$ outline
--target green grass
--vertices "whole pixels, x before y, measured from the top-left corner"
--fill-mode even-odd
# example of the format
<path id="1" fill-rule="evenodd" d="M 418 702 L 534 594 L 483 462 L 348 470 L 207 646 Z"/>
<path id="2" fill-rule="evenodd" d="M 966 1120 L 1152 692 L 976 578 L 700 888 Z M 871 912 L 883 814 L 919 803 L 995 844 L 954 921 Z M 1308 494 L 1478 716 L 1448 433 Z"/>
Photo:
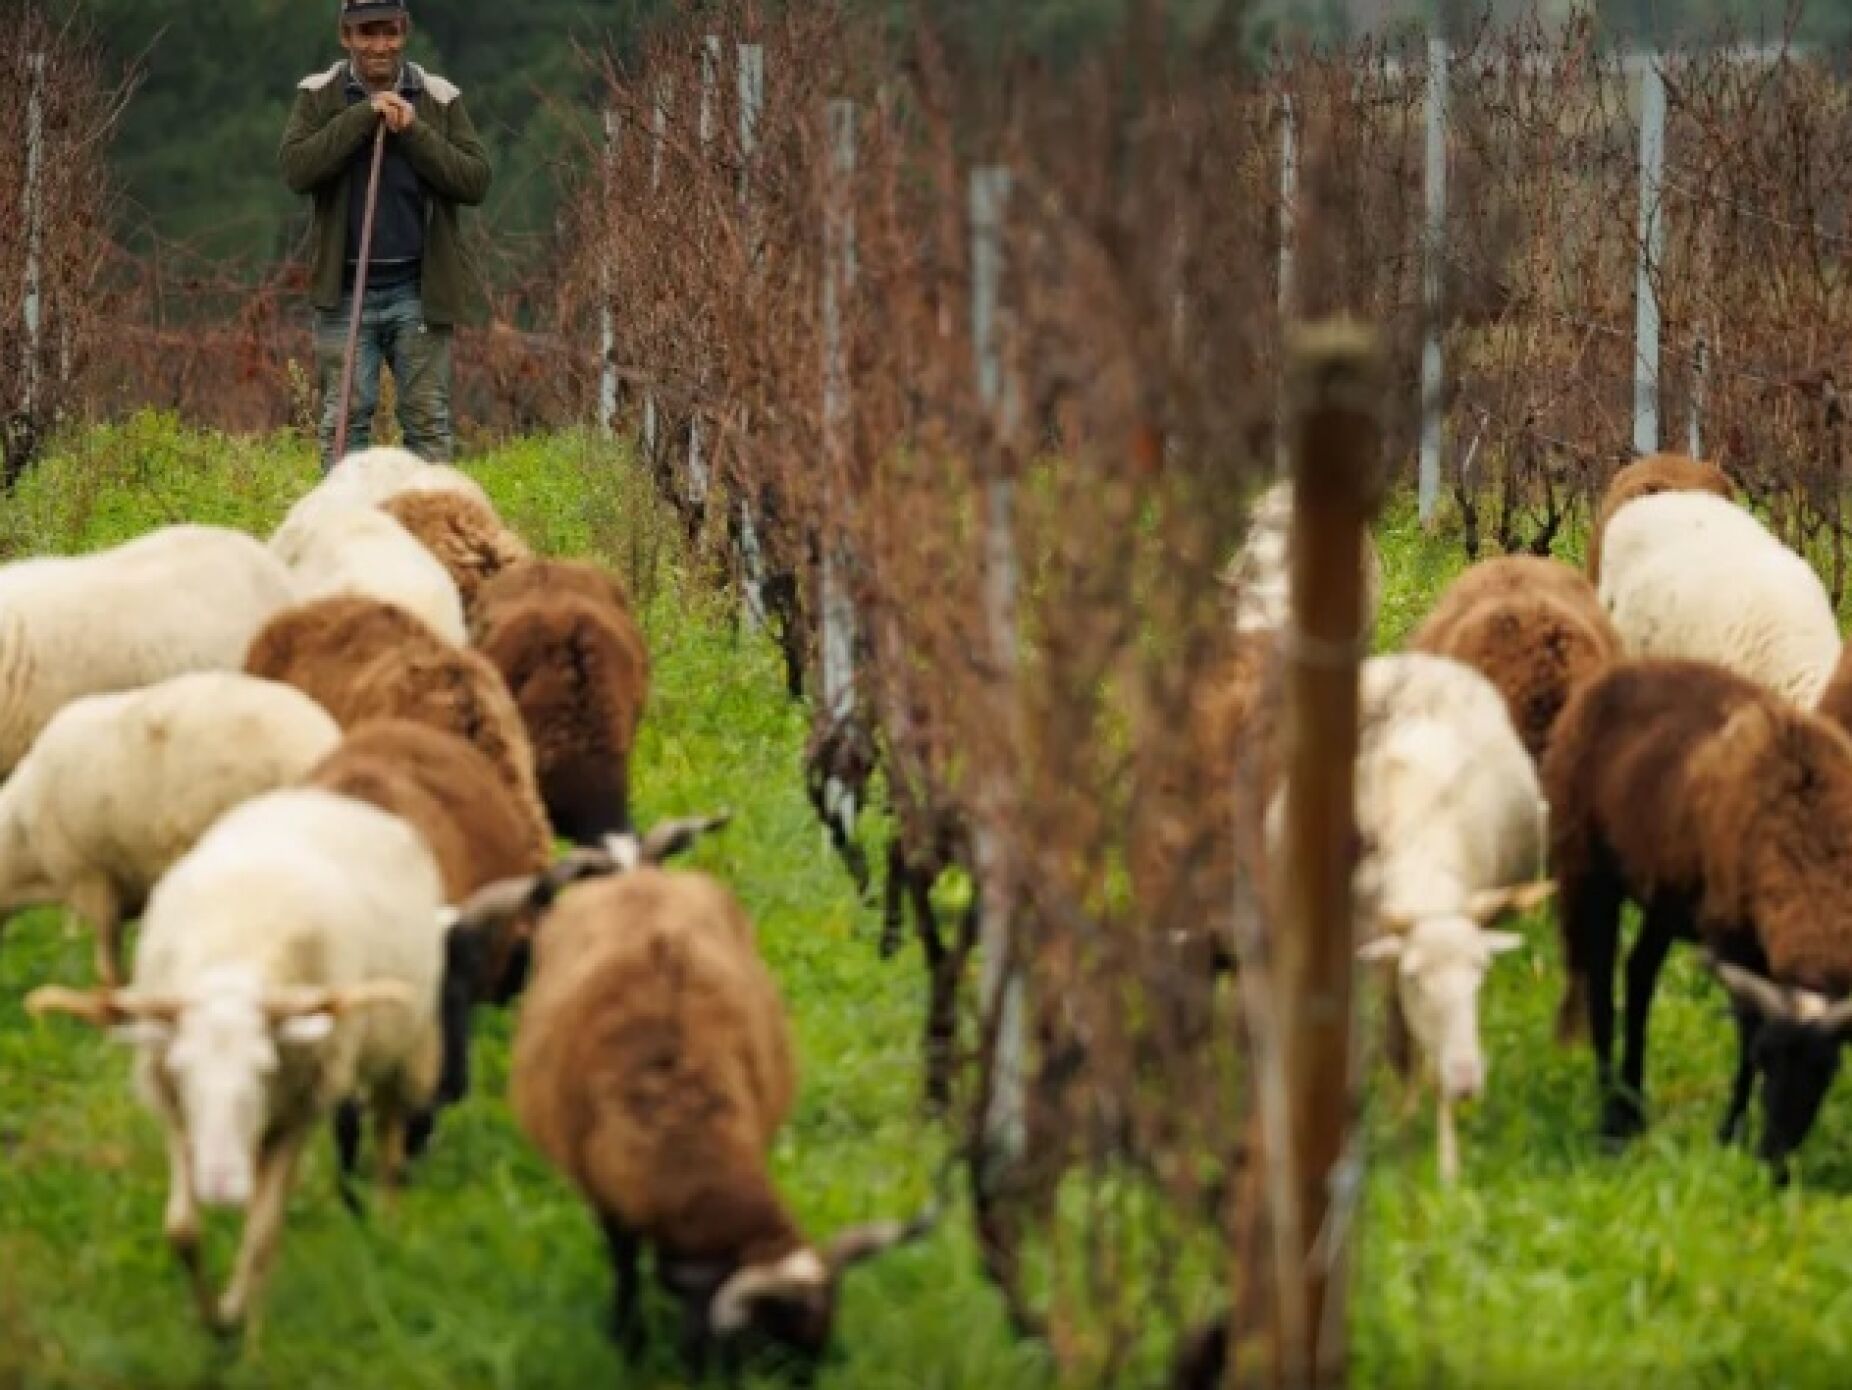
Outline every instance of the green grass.
<path id="1" fill-rule="evenodd" d="M 1592 1065 L 1585 1047 L 1558 1051 L 1548 1040 L 1562 973 L 1548 908 L 1522 924 L 1530 944 L 1494 967 L 1482 1003 L 1491 1093 L 1463 1117 L 1464 1182 L 1451 1192 L 1436 1185 L 1431 1105 L 1404 1123 L 1393 1078 L 1373 1066 L 1366 1131 L 1368 1162 L 1352 1304 L 1356 1385 L 1479 1387 L 1837 1385 L 1852 1372 L 1852 1103 L 1842 1086 L 1828 1102 L 1788 1191 L 1776 1193 L 1752 1158 L 1714 1145 L 1734 1041 L 1715 988 L 1676 950 L 1656 1005 L 1650 1052 L 1651 1129 L 1621 1156 L 1595 1143 Z M 626 1367 L 601 1334 L 609 1279 L 591 1220 L 513 1129 L 503 1098 L 509 1020 L 485 1014 L 475 1097 L 451 1117 L 397 1216 L 356 1224 L 334 1198 L 330 1145 L 317 1143 L 295 1194 L 259 1346 L 228 1352 L 199 1331 L 158 1232 L 165 1174 L 157 1127 L 130 1097 L 124 1050 L 67 1021 L 28 1022 L 17 1001 L 39 982 L 89 980 L 88 946 L 42 912 L 15 921 L 0 949 L 0 1389 L 226 1387 L 665 1387 L 679 1384 L 667 1307 L 653 1307 L 659 1352 L 645 1367 Z M 946 1140 L 916 1109 L 922 974 L 916 954 L 878 962 L 873 911 L 856 899 L 803 799 L 797 769 L 805 729 L 767 644 L 741 637 L 732 611 L 684 577 L 674 536 L 637 474 L 584 438 L 521 443 L 470 464 L 514 524 L 549 551 L 609 556 L 643 599 L 657 680 L 636 767 L 644 819 L 730 805 L 737 822 L 694 857 L 733 884 L 754 916 L 794 1016 L 805 1078 L 798 1112 L 773 1157 L 782 1187 L 808 1230 L 913 1209 L 927 1193 Z M 145 416 L 67 445 L 0 512 L 0 556 L 100 546 L 164 521 L 197 518 L 265 529 L 315 474 L 308 450 L 287 440 L 208 440 Z M 825 1388 L 1052 1387 L 1043 1355 L 1013 1340 L 974 1255 L 967 1212 L 958 1207 L 933 1237 L 851 1276 Z M 1464 560 L 1452 535 L 1424 535 L 1399 497 L 1378 529 L 1387 572 L 1377 645 L 1397 644 Z M 1131 1246 L 1172 1248 L 1135 1185 L 1104 1196 Z M 236 1227 L 215 1221 L 211 1257 L 224 1269 Z M 1151 1385 L 1148 1365 L 1118 1384 Z"/>
<path id="2" fill-rule="evenodd" d="M 485 1012 L 476 1095 L 450 1117 L 395 1218 L 356 1224 L 335 1199 L 331 1144 L 315 1144 L 293 1199 L 259 1345 L 227 1352 L 198 1330 L 159 1232 L 166 1172 L 158 1127 L 130 1095 L 127 1050 L 67 1020 L 28 1021 L 19 1000 L 44 981 L 90 982 L 88 945 L 66 936 L 53 912 L 16 918 L 0 948 L 0 1387 L 165 1390 L 169 1387 L 380 1387 L 384 1390 L 678 1385 L 672 1309 L 654 1308 L 659 1353 L 647 1367 L 628 1369 L 602 1336 L 609 1278 L 593 1222 L 515 1130 L 504 1102 L 508 1020 Z M 775 1169 L 801 1223 L 820 1236 L 847 1222 L 914 1212 L 929 1193 L 944 1141 L 915 1107 L 923 974 L 914 959 L 877 960 L 873 919 L 823 843 L 796 774 L 805 731 L 768 644 L 741 639 L 730 611 L 686 587 L 640 476 L 586 440 L 523 444 L 469 464 L 516 527 L 555 553 L 606 552 L 651 601 L 645 615 L 657 675 L 636 763 L 641 818 L 732 806 L 737 821 L 693 858 L 734 885 L 760 927 L 765 949 L 792 1006 L 804 1079 L 800 1108 L 775 1152 Z M 0 516 L 0 553 L 90 549 L 182 517 L 266 529 L 315 475 L 311 453 L 288 441 L 206 440 L 148 417 L 85 436 L 34 473 Z M 1037 1351 L 1015 1344 L 977 1264 L 966 1222 L 956 1216 L 929 1240 L 851 1274 L 840 1312 L 838 1358 L 820 1379 L 824 1387 L 1031 1387 L 1046 1383 Z M 212 1268 L 227 1270 L 236 1224 L 211 1222 Z"/>

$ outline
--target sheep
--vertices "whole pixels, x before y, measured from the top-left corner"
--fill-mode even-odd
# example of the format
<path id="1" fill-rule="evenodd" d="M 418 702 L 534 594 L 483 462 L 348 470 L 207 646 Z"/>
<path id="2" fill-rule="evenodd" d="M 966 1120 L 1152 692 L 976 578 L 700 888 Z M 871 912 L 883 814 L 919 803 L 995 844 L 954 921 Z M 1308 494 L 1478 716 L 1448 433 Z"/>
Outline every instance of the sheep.
<path id="1" fill-rule="evenodd" d="M 1598 593 L 1629 656 L 1708 660 L 1735 671 L 1804 706 L 1815 706 L 1837 662 L 1841 643 L 1832 603 L 1812 566 L 1778 540 L 1748 511 L 1706 491 L 1674 491 L 1638 499 L 1621 508 L 1607 528 Z"/>
<path id="2" fill-rule="evenodd" d="M 279 614 L 253 642 L 245 663 L 247 672 L 294 685 L 322 704 L 345 730 L 376 717 L 409 719 L 463 738 L 487 758 L 510 793 L 534 843 L 544 855 L 551 847 L 552 831 L 538 793 L 532 748 L 515 703 L 500 675 L 482 654 L 448 644 L 426 625 L 388 603 L 346 596 L 308 604 Z"/>
<path id="3" fill-rule="evenodd" d="M 1620 508 L 1637 499 L 1670 491 L 1702 491 L 1729 501 L 1735 501 L 1734 487 L 1722 469 L 1713 463 L 1678 454 L 1660 453 L 1637 459 L 1616 471 L 1609 481 L 1589 535 L 1586 562 L 1587 575 L 1591 582 L 1599 582 L 1604 536 L 1609 523 Z"/>
<path id="4" fill-rule="evenodd" d="M 400 492 L 380 503 L 378 508 L 398 521 L 441 563 L 457 587 L 466 616 L 472 611 L 479 586 L 509 565 L 533 555 L 523 539 L 506 526 L 490 506 L 467 494 L 452 490 L 416 490 Z"/>
<path id="5" fill-rule="evenodd" d="M 298 599 L 304 601 L 331 594 L 355 593 L 398 603 L 424 620 L 445 640 L 459 645 L 467 640 L 466 622 L 459 587 L 436 557 L 401 522 L 373 505 L 322 509 L 309 521 L 278 533 L 270 547 L 292 570 Z"/>
<path id="6" fill-rule="evenodd" d="M 1593 585 L 1572 567 L 1550 558 L 1505 554 L 1468 567 L 1444 590 L 1427 616 L 1407 640 L 1406 648 L 1454 658 L 1483 673 L 1504 696 L 1510 716 L 1533 760 L 1542 758 L 1550 729 L 1572 689 L 1619 656 L 1620 639 L 1602 607 Z"/>
<path id="7" fill-rule="evenodd" d="M 57 709 L 80 696 L 132 689 L 192 670 L 237 670 L 251 637 L 270 616 L 294 600 L 289 570 L 257 540 L 234 529 L 178 524 L 158 529 L 111 548 L 79 556 L 41 556 L 0 566 L 0 775 L 12 771 Z"/>
<path id="8" fill-rule="evenodd" d="M 1360 736 L 1355 785 L 1356 822 L 1368 850 L 1355 878 L 1361 913 L 1375 929 L 1357 952 L 1361 960 L 1395 963 L 1397 977 L 1388 1012 L 1390 1058 L 1405 1071 L 1409 1036 L 1427 1060 L 1437 1091 L 1439 1173 L 1444 1182 L 1454 1181 L 1460 1168 L 1452 1105 L 1483 1092 L 1487 1071 L 1478 1034 L 1477 995 L 1493 958 L 1524 944 L 1516 933 L 1486 929 L 1498 916 L 1534 906 L 1552 891 L 1539 873 L 1544 856 L 1544 807 L 1534 766 L 1511 723 L 1503 698 L 1484 676 L 1454 660 L 1422 653 L 1395 653 L 1367 659 L 1360 677 Z M 1266 833 L 1272 862 L 1281 863 L 1286 789 L 1281 787 L 1268 808 Z"/>
<path id="9" fill-rule="evenodd" d="M 1568 983 L 1558 1013 L 1558 1040 L 1567 1042 L 1587 1024 L 1595 1055 L 1602 1136 L 1623 1142 L 1644 1128 L 1646 1029 L 1658 973 L 1674 940 L 1696 941 L 1733 1001 L 1741 1051 L 1719 1139 L 1735 1139 L 1759 1069 L 1765 1080 L 1761 1155 L 1783 1181 L 1789 1156 L 1805 1138 L 1839 1063 L 1839 1045 L 1852 1016 L 1852 896 L 1846 887 L 1852 858 L 1852 740 L 1832 723 L 1775 697 L 1742 675 L 1700 661 L 1658 659 L 1621 662 L 1584 685 L 1564 710 L 1542 772 L 1553 810 L 1551 856 L 1561 896 L 1559 920 Z M 1610 1069 L 1621 905 L 1629 897 L 1641 906 L 1642 925 L 1626 964 L 1625 1043 L 1618 1087 Z"/>
<path id="10" fill-rule="evenodd" d="M 1251 509 L 1248 532 L 1240 549 L 1224 569 L 1220 581 L 1230 601 L 1231 623 L 1237 632 L 1281 627 L 1290 615 L 1289 545 L 1293 500 L 1291 480 L 1285 478 L 1264 490 Z M 1381 556 L 1367 531 L 1362 539 L 1365 592 L 1364 623 L 1372 623 L 1380 602 L 1383 578 Z"/>
<path id="11" fill-rule="evenodd" d="M 714 1337 L 727 1342 L 752 1327 L 808 1355 L 820 1354 L 831 1333 L 837 1277 L 852 1264 L 926 1231 L 933 1217 L 846 1229 L 820 1250 L 805 1239 L 771 1183 L 766 1156 L 792 1105 L 797 1082 L 791 1035 L 775 982 L 758 954 L 752 922 L 727 888 L 706 874 L 663 870 L 653 836 L 615 836 L 602 867 L 591 854 L 593 880 L 559 893 L 545 875 L 530 898 L 552 905 L 535 936 L 533 975 L 512 1046 L 509 1089 L 517 1123 L 545 1157 L 574 1183 L 600 1220 L 615 1273 L 613 1330 L 633 1350 L 637 1344 L 638 1257 L 645 1244 L 655 1252 L 657 1279 L 683 1302 L 684 1348 L 700 1361 Z M 523 897 L 519 881 L 484 891 L 490 916 Z M 472 903 L 458 920 L 459 931 L 479 909 Z"/>
<path id="12" fill-rule="evenodd" d="M 510 564 L 484 583 L 478 594 L 478 605 L 472 616 L 472 637 L 478 641 L 485 615 L 497 607 L 544 594 L 568 593 L 629 613 L 633 607 L 627 587 L 618 575 L 594 561 L 547 558 L 532 559 Z"/>
<path id="13" fill-rule="evenodd" d="M 556 830 L 578 845 L 597 844 L 604 836 L 630 829 L 629 764 L 648 694 L 650 667 L 645 639 L 627 609 L 589 599 L 567 588 L 539 589 L 500 599 L 493 582 L 483 588 L 476 616 L 475 643 L 511 691 L 531 744 L 542 801 Z"/>
<path id="14" fill-rule="evenodd" d="M 437 865 L 411 825 L 374 807 L 318 789 L 286 788 L 252 798 L 223 816 L 157 885 L 149 900 L 130 988 L 82 992 L 55 986 L 38 989 L 26 1001 L 31 1013 L 66 1012 L 116 1033 L 136 1046 L 135 1089 L 166 1128 L 170 1184 L 164 1225 L 169 1244 L 188 1273 L 203 1319 L 222 1330 L 243 1325 L 273 1262 L 294 1172 L 308 1138 L 328 1111 L 352 1095 L 371 1105 L 380 1131 L 379 1176 L 389 1195 L 400 1181 L 408 1121 L 429 1105 L 437 1085 L 441 1044 L 436 1011 L 445 935 Z M 233 1276 L 215 1305 L 208 1287 L 200 1249 L 200 1206 L 242 1208 L 247 1216 Z"/>
<path id="15" fill-rule="evenodd" d="M 233 672 L 209 671 L 183 674 L 144 688 L 79 698 L 54 715 L 0 791 L 0 911 L 53 901 L 65 902 L 94 930 L 97 977 L 111 987 L 121 982 L 120 923 L 141 911 L 153 886 L 223 812 L 255 795 L 292 783 L 340 740 L 339 726 L 318 704 L 292 687 Z"/>
<path id="16" fill-rule="evenodd" d="M 1852 733 L 1852 654 L 1852 644 L 1842 645 L 1840 655 L 1817 702 L 1816 711 L 1847 731 Z"/>
<path id="17" fill-rule="evenodd" d="M 313 521 L 323 510 L 375 505 L 406 492 L 446 491 L 468 496 L 488 507 L 492 505 L 487 493 L 476 480 L 453 465 L 429 462 L 397 446 L 375 446 L 346 455 L 310 490 L 297 500 L 272 536 L 271 541 Z"/>
<path id="18" fill-rule="evenodd" d="M 445 903 L 456 904 L 492 882 L 540 873 L 547 865 L 546 847 L 535 844 L 532 829 L 502 785 L 495 768 L 479 750 L 455 735 L 403 719 L 383 718 L 359 722 L 302 779 L 302 784 L 364 801 L 401 817 L 418 830 L 438 863 Z M 525 975 L 525 940 L 512 930 L 494 938 L 450 938 L 442 994 L 446 1048 L 438 1100 L 446 1104 L 462 1099 L 469 1090 L 468 1043 L 471 1006 L 478 1001 L 509 1002 Z"/>

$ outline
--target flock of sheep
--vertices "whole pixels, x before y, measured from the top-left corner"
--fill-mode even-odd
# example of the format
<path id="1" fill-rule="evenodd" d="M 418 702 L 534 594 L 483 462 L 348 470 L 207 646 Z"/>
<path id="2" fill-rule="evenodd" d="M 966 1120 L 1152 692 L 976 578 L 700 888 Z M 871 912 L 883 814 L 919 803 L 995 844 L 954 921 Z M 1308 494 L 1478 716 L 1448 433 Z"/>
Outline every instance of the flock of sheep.
<path id="1" fill-rule="evenodd" d="M 248 1327 L 279 1242 L 291 1181 L 305 1145 L 326 1120 L 338 1141 L 342 1198 L 357 1209 L 356 1170 L 368 1130 L 385 1199 L 429 1143 L 442 1108 L 466 1095 L 472 1010 L 518 1007 L 509 1091 L 516 1122 L 585 1198 L 602 1228 L 615 1271 L 615 1329 L 637 1338 L 640 1253 L 684 1308 L 683 1344 L 697 1359 L 766 1337 L 813 1356 L 827 1344 L 840 1272 L 926 1229 L 930 1219 L 852 1227 L 819 1246 L 801 1233 L 771 1182 L 766 1158 L 796 1092 L 791 1030 L 743 908 L 715 878 L 661 866 L 726 817 L 669 822 L 639 835 L 628 810 L 629 758 L 648 697 L 650 661 L 623 582 L 597 564 L 535 555 L 468 475 L 394 449 L 369 449 L 341 460 L 265 541 L 231 528 L 172 525 L 95 554 L 30 558 L 0 570 L 0 911 L 60 902 L 96 934 L 96 984 L 47 984 L 27 996 L 30 1013 L 68 1013 L 132 1046 L 136 1092 L 166 1130 L 169 1186 L 163 1229 L 212 1328 Z M 201 1259 L 201 1206 L 243 1210 L 243 1232 L 231 1279 L 215 1298 Z M 139 917 L 131 965 L 120 930 Z"/>
<path id="2" fill-rule="evenodd" d="M 1736 499 L 1728 478 L 1712 463 L 1664 453 L 1634 461 L 1614 475 L 1595 520 L 1586 574 L 1554 559 L 1505 555 L 1473 564 L 1445 589 L 1401 650 L 1364 663 L 1355 810 L 1364 849 L 1356 880 L 1362 958 L 1394 964 L 1385 1052 L 1406 1074 L 1418 1049 L 1438 1096 L 1440 1174 L 1451 1181 L 1460 1168 L 1452 1107 L 1486 1085 L 1476 1000 L 1492 959 L 1523 941 L 1490 925 L 1499 916 L 1555 897 L 1567 980 L 1556 1032 L 1565 1043 L 1585 1033 L 1593 1044 L 1603 1137 L 1621 1142 L 1643 1128 L 1647 1023 L 1658 975 L 1674 940 L 1692 941 L 1729 997 L 1741 1050 L 1720 1135 L 1735 1140 L 1758 1076 L 1764 1085 L 1760 1153 L 1782 1182 L 1834 1076 L 1852 1016 L 1852 654 L 1818 574 Z M 1270 848 L 1278 851 L 1282 799 L 1277 675 L 1291 625 L 1283 564 L 1290 524 L 1283 488 L 1266 497 L 1230 578 L 1237 596 L 1232 647 L 1201 713 L 1219 758 L 1259 750 Z M 1612 1067 L 1621 908 L 1632 900 L 1643 922 L 1624 969 L 1623 1047 L 1618 1077 Z M 1381 585 L 1373 549 L 1366 556 L 1371 598 Z"/>

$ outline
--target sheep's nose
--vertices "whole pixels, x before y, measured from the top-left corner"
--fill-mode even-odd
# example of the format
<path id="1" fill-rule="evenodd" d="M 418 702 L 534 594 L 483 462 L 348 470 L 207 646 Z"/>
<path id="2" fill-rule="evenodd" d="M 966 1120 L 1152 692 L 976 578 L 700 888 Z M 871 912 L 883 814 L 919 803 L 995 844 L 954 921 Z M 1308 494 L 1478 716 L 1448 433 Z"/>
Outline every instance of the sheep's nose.
<path id="1" fill-rule="evenodd" d="M 1454 1099 L 1471 1100 L 1476 1099 L 1483 1093 L 1485 1082 L 1485 1070 L 1483 1064 L 1476 1058 L 1456 1058 L 1450 1060 L 1445 1068 L 1442 1080 L 1450 1097 Z"/>

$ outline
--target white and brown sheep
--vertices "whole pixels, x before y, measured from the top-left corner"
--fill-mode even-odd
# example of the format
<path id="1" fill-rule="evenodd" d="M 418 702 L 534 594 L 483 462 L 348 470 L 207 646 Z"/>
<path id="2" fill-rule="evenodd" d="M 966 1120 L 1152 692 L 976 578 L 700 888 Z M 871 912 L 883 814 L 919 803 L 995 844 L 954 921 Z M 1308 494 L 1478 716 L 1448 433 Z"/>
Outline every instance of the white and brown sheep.
<path id="1" fill-rule="evenodd" d="M 288 568 L 258 541 L 243 532 L 207 525 L 167 526 L 107 549 L 76 556 L 39 556 L 0 567 L 0 775 L 12 770 L 55 712 L 79 696 L 132 689 L 193 670 L 237 670 L 251 638 L 272 615 L 295 600 Z"/>
<path id="2" fill-rule="evenodd" d="M 1582 687 L 1564 711 L 1542 772 L 1553 810 L 1552 859 L 1561 895 L 1559 916 L 1568 982 L 1557 1026 L 1565 1041 L 1587 1024 L 1594 1045 L 1603 1135 L 1624 1140 L 1644 1127 L 1647 1022 L 1659 971 L 1674 940 L 1704 944 L 1734 1002 L 1742 1047 L 1721 1137 L 1735 1137 L 1760 1070 L 1766 1122 L 1759 1150 L 1780 1175 L 1810 1127 L 1839 1064 L 1840 1047 L 1852 1019 L 1852 741 L 1835 725 L 1714 664 L 1678 659 L 1621 662 Z M 1621 907 L 1629 898 L 1641 906 L 1642 925 L 1626 964 L 1625 1046 L 1617 1085 L 1611 1059 Z"/>
<path id="3" fill-rule="evenodd" d="M 314 700 L 287 685 L 232 671 L 186 673 L 137 690 L 82 697 L 56 713 L 0 790 L 0 911 L 62 901 L 94 930 L 98 979 L 113 986 L 121 980 L 120 923 L 141 911 L 153 886 L 223 813 L 251 797 L 293 783 L 340 741 L 339 726 Z"/>
<path id="4" fill-rule="evenodd" d="M 1589 534 L 1585 567 L 1590 581 L 1600 581 L 1603 542 L 1608 525 L 1621 508 L 1638 499 L 1671 491 L 1701 491 L 1734 502 L 1736 492 L 1727 475 L 1716 463 L 1674 453 L 1658 453 L 1636 459 L 1617 470 L 1608 481 Z"/>
<path id="5" fill-rule="evenodd" d="M 513 563 L 531 558 L 533 551 L 484 501 L 456 490 L 412 490 L 398 493 L 380 503 L 378 508 L 396 520 L 438 560 L 458 588 L 466 616 L 472 613 L 479 587 Z"/>
<path id="6" fill-rule="evenodd" d="M 466 622 L 460 590 L 442 563 L 397 519 L 372 505 L 324 509 L 309 520 L 278 533 L 270 547 L 290 567 L 299 602 L 332 595 L 355 594 L 397 603 L 423 620 L 446 641 L 460 644 L 466 640 Z"/>
<path id="7" fill-rule="evenodd" d="M 359 801 L 314 789 L 291 788 L 253 798 L 223 816 L 156 886 L 147 907 L 130 987 L 82 992 L 50 986 L 28 997 L 31 1012 L 70 1012 L 135 1043 L 137 1092 L 166 1128 L 170 1185 L 164 1225 L 169 1242 L 188 1272 L 204 1319 L 226 1329 L 244 1322 L 274 1261 L 295 1170 L 308 1140 L 338 1103 L 355 1096 L 371 1106 L 382 1137 L 379 1172 L 389 1190 L 400 1179 L 408 1124 L 432 1103 L 440 1074 L 438 1002 L 445 936 L 438 867 L 416 832 L 401 819 Z M 234 1273 L 216 1304 L 211 1296 L 201 1252 L 200 1206 L 243 1209 L 247 1216 Z"/>

